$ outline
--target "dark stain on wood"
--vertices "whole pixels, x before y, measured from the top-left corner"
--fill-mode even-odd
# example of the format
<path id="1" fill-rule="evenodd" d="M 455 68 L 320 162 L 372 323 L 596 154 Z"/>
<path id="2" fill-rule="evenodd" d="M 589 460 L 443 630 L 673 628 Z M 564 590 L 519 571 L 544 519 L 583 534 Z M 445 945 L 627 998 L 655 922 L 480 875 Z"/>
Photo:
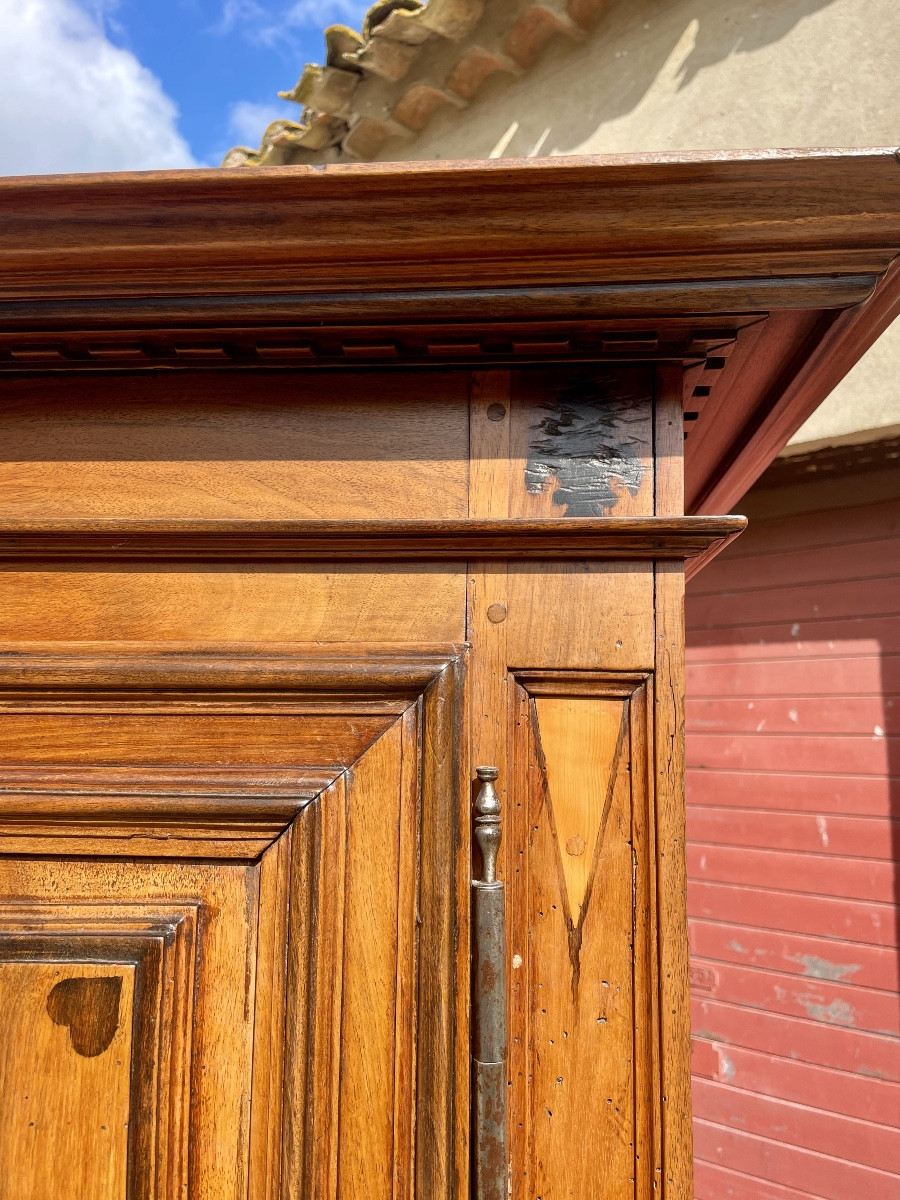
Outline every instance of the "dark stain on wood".
<path id="1" fill-rule="evenodd" d="M 72 1045 L 77 1054 L 87 1057 L 97 1057 L 110 1046 L 117 1028 L 122 984 L 122 976 L 96 978 L 68 978 L 57 983 L 49 994 L 46 1005 L 48 1014 L 55 1023 L 68 1028 Z"/>
<path id="2" fill-rule="evenodd" d="M 623 487 L 634 496 L 640 489 L 646 468 L 642 456 L 648 449 L 643 431 L 646 421 L 646 398 L 624 397 L 613 393 L 609 382 L 597 377 L 581 377 L 562 385 L 554 399 L 541 405 L 544 415 L 533 425 L 525 476 L 526 489 L 535 495 L 555 486 L 552 502 L 565 507 L 565 516 L 604 516 L 617 505 Z"/>

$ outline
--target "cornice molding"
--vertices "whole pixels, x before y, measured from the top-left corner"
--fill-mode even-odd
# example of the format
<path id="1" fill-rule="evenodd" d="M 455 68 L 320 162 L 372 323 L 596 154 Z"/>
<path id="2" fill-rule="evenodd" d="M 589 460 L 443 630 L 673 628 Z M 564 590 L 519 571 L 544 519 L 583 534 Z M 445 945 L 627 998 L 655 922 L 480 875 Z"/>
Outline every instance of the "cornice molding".
<path id="1" fill-rule="evenodd" d="M 900 246 L 900 168 L 892 150 L 804 151 L 730 154 L 563 157 L 542 160 L 284 167 L 230 172 L 212 170 L 3 179 L 0 187 L 0 300 L 172 297 L 212 297 L 353 292 L 355 304 L 368 294 L 426 288 L 436 304 L 443 289 L 462 288 L 474 293 L 509 287 L 646 284 L 804 276 L 881 275 Z"/>
<path id="2" fill-rule="evenodd" d="M 672 518 L 545 518 L 536 520 L 288 521 L 100 520 L 0 521 L 0 560 L 79 561 L 101 559 L 105 562 L 159 560 L 219 561 L 450 560 L 463 561 L 510 558 L 519 560 L 686 559 L 724 545 L 742 531 L 747 521 L 741 516 Z"/>
<path id="3" fill-rule="evenodd" d="M 0 180 L 0 370 L 11 380 L 27 373 L 62 375 L 96 371 L 362 367 L 381 370 L 409 366 L 591 361 L 617 355 L 602 344 L 580 344 L 592 322 L 689 321 L 698 329 L 757 322 L 756 342 L 721 371 L 710 404 L 698 405 L 710 383 L 688 396 L 690 411 L 703 410 L 684 448 L 688 505 L 693 511 L 727 511 L 897 312 L 900 299 L 900 166 L 893 148 L 552 158 L 543 160 L 305 166 Z M 645 352 L 634 344 L 621 355 L 699 365 L 690 345 Z"/>

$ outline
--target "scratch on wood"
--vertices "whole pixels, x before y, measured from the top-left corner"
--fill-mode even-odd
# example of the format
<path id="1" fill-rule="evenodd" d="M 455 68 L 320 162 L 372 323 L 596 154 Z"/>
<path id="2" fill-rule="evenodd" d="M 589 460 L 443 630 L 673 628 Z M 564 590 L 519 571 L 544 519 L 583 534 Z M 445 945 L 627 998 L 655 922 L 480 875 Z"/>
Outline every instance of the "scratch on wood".
<path id="1" fill-rule="evenodd" d="M 544 415 L 533 425 L 525 476 L 526 490 L 535 495 L 555 486 L 552 503 L 565 506 L 565 516 L 603 516 L 618 504 L 623 487 L 633 496 L 639 492 L 647 468 L 642 456 L 648 449 L 643 431 L 646 423 L 646 398 L 614 395 L 609 381 L 590 376 L 571 381 L 560 389 L 556 398 L 541 405 Z"/>

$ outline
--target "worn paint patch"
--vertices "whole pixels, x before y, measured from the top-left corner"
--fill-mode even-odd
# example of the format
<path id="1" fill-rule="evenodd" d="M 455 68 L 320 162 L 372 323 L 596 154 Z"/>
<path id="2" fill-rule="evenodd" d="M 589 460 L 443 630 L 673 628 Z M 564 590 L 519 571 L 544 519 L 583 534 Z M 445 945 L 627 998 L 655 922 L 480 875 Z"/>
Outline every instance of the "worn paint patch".
<path id="1" fill-rule="evenodd" d="M 840 981 L 860 970 L 860 964 L 846 964 L 834 963 L 820 957 L 812 955 L 787 955 L 787 960 L 800 964 L 803 968 L 803 974 L 812 978 L 834 981 Z"/>
<path id="2" fill-rule="evenodd" d="M 560 389 L 556 398 L 541 405 L 543 415 L 533 426 L 525 472 L 526 490 L 533 495 L 553 489 L 553 503 L 565 507 L 566 516 L 604 516 L 617 505 L 625 488 L 633 497 L 639 492 L 647 468 L 642 456 L 647 450 L 644 433 L 647 418 L 646 400 L 613 395 L 609 382 L 595 378 L 582 378 L 568 383 Z"/>
<path id="3" fill-rule="evenodd" d="M 797 996 L 798 1001 L 802 1004 L 810 1018 L 831 1024 L 851 1027 L 855 1026 L 855 1011 L 847 1002 L 835 998 L 830 1004 L 826 1005 L 820 1002 L 820 998 L 804 996 Z"/>
<path id="4" fill-rule="evenodd" d="M 860 1066 L 855 1069 L 856 1074 L 878 1080 L 892 1081 L 892 1077 L 889 1073 L 876 1069 Z"/>
<path id="5" fill-rule="evenodd" d="M 718 1058 L 719 1062 L 718 1075 L 719 1081 L 727 1083 L 734 1079 L 736 1073 L 736 1069 L 731 1059 L 719 1048 L 718 1051 Z"/>
<path id="6" fill-rule="evenodd" d="M 820 815 L 816 817 L 815 821 L 817 830 L 819 834 L 820 840 L 823 848 L 827 849 L 829 845 L 829 837 L 827 827 L 827 821 L 825 817 Z"/>
<path id="7" fill-rule="evenodd" d="M 118 1026 L 118 1017 L 122 986 L 122 976 L 94 978 L 70 978 L 62 980 L 53 987 L 48 996 L 46 1006 L 48 1014 L 54 1023 L 68 1028 L 72 1045 L 77 1054 L 87 1057 L 96 1057 L 105 1051 L 111 1043 Z"/>

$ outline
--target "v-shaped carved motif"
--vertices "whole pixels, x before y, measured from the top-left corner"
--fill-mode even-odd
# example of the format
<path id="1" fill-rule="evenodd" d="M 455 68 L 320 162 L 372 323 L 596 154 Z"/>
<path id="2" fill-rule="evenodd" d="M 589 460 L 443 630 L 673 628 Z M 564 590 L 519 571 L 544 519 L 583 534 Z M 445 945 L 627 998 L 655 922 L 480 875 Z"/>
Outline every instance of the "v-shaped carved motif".
<path id="1" fill-rule="evenodd" d="M 557 855 L 572 974 L 573 999 L 577 999 L 583 931 L 591 901 L 628 731 L 629 700 L 623 699 L 537 697 L 531 700 L 531 720 L 536 753 L 543 781 L 544 800 Z"/>

